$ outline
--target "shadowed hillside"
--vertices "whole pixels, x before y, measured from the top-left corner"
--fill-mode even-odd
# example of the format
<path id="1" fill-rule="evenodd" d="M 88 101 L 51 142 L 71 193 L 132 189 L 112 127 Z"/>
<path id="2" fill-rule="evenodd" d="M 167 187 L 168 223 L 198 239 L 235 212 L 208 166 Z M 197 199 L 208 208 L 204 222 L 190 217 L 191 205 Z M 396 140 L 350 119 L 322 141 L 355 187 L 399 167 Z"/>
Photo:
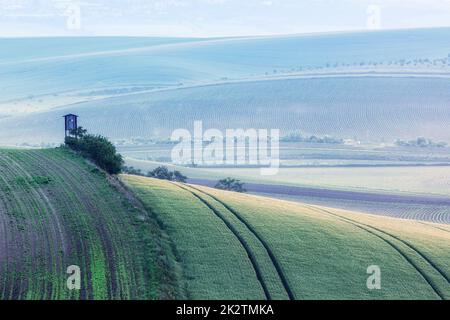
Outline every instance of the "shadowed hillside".
<path id="1" fill-rule="evenodd" d="M 120 192 L 120 185 L 112 179 L 110 185 L 105 174 L 68 150 L 0 150 L 0 276 L 0 299 L 153 299 L 176 298 L 179 294 L 175 289 L 175 278 L 173 269 L 165 255 L 170 252 L 158 226 L 148 213 L 131 202 L 131 198 Z M 70 275 L 66 273 L 68 266 L 79 266 L 81 273 L 81 290 L 67 290 L 66 281 Z"/>
<path id="2" fill-rule="evenodd" d="M 2 277 L 0 292 L 2 299 L 166 299 L 170 298 L 215 299 L 449 299 L 450 258 L 448 248 L 450 233 L 447 225 L 399 220 L 228 192 L 198 186 L 127 175 L 111 177 L 68 150 L 61 148 L 50 150 L 0 150 L 0 273 Z M 81 273 L 81 290 L 67 290 L 68 266 L 79 266 Z M 381 269 L 381 290 L 369 290 L 366 284 L 370 265 Z"/>

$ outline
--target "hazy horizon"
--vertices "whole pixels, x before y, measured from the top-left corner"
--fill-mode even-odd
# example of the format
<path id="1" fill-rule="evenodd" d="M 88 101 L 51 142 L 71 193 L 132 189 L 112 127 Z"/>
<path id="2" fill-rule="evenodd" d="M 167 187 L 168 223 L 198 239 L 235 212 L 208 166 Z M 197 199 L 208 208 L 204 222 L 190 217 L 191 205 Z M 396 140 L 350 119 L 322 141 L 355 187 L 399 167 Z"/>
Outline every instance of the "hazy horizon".
<path id="1" fill-rule="evenodd" d="M 399 0 L 345 0 L 337 2 L 332 0 L 300 1 L 296 0 L 249 0 L 244 3 L 234 0 L 143 0 L 119 1 L 89 0 L 85 1 L 63 0 L 34 1 L 29 0 L 0 0 L 0 37 L 6 38 L 17 37 L 103 36 L 175 37 L 202 38 L 250 36 L 268 36 L 357 31 L 450 27 L 450 0 L 414 0 L 406 2 Z"/>
<path id="2" fill-rule="evenodd" d="M 264 38 L 290 37 L 303 36 L 337 35 L 342 34 L 363 33 L 367 33 L 397 31 L 440 29 L 450 29 L 450 26 L 437 26 L 435 27 L 421 27 L 399 28 L 372 30 L 363 29 L 345 30 L 326 31 L 306 32 L 275 34 L 265 34 L 255 35 L 256 34 L 241 35 L 205 36 L 181 36 L 183 35 L 175 36 L 153 35 L 81 35 L 77 34 L 57 35 L 39 35 L 17 36 L 0 36 L 0 39 L 23 39 L 56 38 L 157 38 L 180 39 L 200 39 L 202 40 L 227 39 Z"/>

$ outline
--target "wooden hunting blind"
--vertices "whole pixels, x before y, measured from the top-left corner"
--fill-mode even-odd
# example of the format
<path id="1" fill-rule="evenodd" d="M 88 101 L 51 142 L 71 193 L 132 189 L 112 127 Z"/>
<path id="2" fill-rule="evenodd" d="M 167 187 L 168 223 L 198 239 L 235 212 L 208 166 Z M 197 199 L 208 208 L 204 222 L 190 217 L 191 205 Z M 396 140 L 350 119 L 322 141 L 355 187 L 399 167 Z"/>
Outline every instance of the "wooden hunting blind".
<path id="1" fill-rule="evenodd" d="M 73 114 L 68 114 L 62 117 L 66 118 L 65 119 L 65 137 L 70 136 L 70 131 L 78 128 L 77 121 L 78 116 Z"/>

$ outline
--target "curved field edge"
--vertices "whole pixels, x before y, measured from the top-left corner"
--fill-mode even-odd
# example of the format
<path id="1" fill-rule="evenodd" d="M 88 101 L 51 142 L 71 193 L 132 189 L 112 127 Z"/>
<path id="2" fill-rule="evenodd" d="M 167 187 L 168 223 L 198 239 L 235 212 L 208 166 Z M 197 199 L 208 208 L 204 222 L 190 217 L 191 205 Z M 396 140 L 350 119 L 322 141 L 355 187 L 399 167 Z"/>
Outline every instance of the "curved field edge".
<path id="1" fill-rule="evenodd" d="M 188 186 L 208 195 L 229 209 L 235 212 L 260 235 L 271 249 L 297 299 L 449 299 L 449 287 L 446 279 L 449 269 L 448 239 L 450 235 L 442 230 L 415 222 L 371 216 L 331 209 L 332 213 L 324 212 L 322 208 L 303 205 L 261 197 L 238 194 L 197 186 Z M 205 229 L 202 219 L 212 220 L 211 211 L 192 195 L 187 194 L 175 184 L 146 178 L 122 175 L 121 179 L 136 193 L 138 197 L 164 219 L 168 229 L 180 232 L 178 239 L 173 239 L 176 246 L 187 247 L 183 234 L 189 233 L 189 243 L 200 243 L 204 238 L 206 232 L 208 239 L 216 239 L 218 229 Z M 213 297 L 225 297 L 223 288 L 214 289 L 213 283 L 219 275 L 212 277 L 204 277 L 201 284 L 187 285 L 187 289 L 191 297 L 198 298 L 204 297 L 200 292 L 209 290 Z M 382 274 L 382 290 L 368 290 L 366 283 L 368 277 L 367 268 L 373 265 L 379 266 Z M 194 271 L 199 258 L 198 252 L 181 250 L 181 255 L 185 268 Z M 212 274 L 223 257 L 215 256 L 201 262 L 202 273 Z M 182 210 L 195 204 L 203 209 L 195 211 L 196 219 L 194 223 L 184 216 L 193 212 Z M 167 201 L 177 196 L 177 207 L 171 205 L 169 219 Z M 208 250 L 220 249 L 222 245 L 210 240 Z M 247 279 L 247 284 L 259 289 L 254 272 L 253 279 Z M 181 193 L 188 198 L 189 202 L 180 198 Z M 226 228 L 222 227 L 220 237 L 224 236 Z M 200 277 L 202 274 L 190 274 L 190 277 Z M 351 215 L 353 223 L 349 223 L 347 215 Z M 177 208 L 181 208 L 178 213 L 172 211 Z M 216 208 L 221 207 L 216 203 Z"/>
<path id="2" fill-rule="evenodd" d="M 165 237 L 153 217 L 132 200 L 120 183 L 73 153 L 62 148 L 47 150 L 12 150 L 0 149 L 0 275 L 0 299 L 171 299 L 183 297 L 183 291 L 179 290 L 176 260 L 172 258 L 169 240 Z M 67 268 L 73 265 L 80 267 L 81 290 L 69 290 L 67 286 Z"/>

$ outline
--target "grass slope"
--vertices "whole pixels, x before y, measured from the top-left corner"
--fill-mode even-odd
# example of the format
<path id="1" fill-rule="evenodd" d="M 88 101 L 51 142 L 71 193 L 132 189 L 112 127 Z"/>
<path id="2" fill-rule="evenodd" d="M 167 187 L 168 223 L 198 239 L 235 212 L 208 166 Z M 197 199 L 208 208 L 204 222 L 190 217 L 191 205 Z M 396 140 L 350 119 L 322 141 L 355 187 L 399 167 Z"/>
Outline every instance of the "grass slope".
<path id="1" fill-rule="evenodd" d="M 213 299 L 450 299 L 450 253 L 448 249 L 450 229 L 445 225 L 385 218 L 246 195 L 134 176 L 123 175 L 119 180 L 106 176 L 94 166 L 65 149 L 39 150 L 3 150 L 0 155 L 0 299 L 165 299 L 170 298 Z M 382 289 L 370 291 L 366 288 L 367 266 L 379 265 L 382 273 Z M 77 265 L 81 267 L 82 285 L 80 291 L 68 291 L 66 267 Z"/>
<path id="2" fill-rule="evenodd" d="M 174 284 L 176 280 L 169 271 L 173 269 L 169 262 L 175 260 L 165 256 L 162 251 L 169 253 L 168 245 L 154 221 L 146 212 L 133 205 L 130 200 L 109 183 L 103 173 L 74 154 L 64 149 L 47 150 L 0 150 L 0 299 L 152 299 L 177 297 L 182 292 L 176 292 Z M 68 291 L 66 284 L 68 276 L 66 271 L 71 264 L 81 267 L 81 291 Z"/>
<path id="3" fill-rule="evenodd" d="M 122 176 L 122 180 L 135 192 L 137 196 L 161 221 L 176 247 L 179 260 L 184 268 L 187 293 L 193 299 L 210 298 L 336 299 L 450 299 L 449 275 L 450 255 L 448 248 L 450 234 L 446 226 L 378 217 L 297 204 L 288 202 L 215 190 L 203 187 L 184 185 L 133 176 Z M 382 275 L 382 290 L 367 290 L 366 283 L 368 277 L 367 268 L 372 265 L 379 265 Z"/>

